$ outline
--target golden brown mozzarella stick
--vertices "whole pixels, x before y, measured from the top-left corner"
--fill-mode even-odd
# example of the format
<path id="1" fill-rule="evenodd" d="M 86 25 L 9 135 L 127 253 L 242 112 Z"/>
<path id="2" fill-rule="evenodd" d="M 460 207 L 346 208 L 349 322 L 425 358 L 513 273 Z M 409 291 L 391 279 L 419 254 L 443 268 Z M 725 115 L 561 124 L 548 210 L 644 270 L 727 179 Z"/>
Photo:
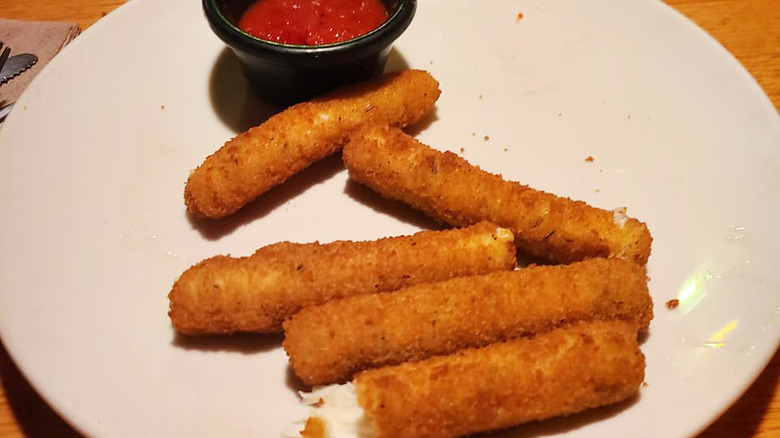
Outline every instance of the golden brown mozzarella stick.
<path id="1" fill-rule="evenodd" d="M 484 171 L 452 153 L 434 150 L 399 130 L 385 126 L 367 126 L 355 132 L 343 151 L 343 159 L 351 178 L 370 187 L 384 196 L 402 201 L 445 223 L 462 226 L 481 220 L 489 220 L 514 232 L 517 247 L 536 256 L 564 263 L 595 257 L 614 257 L 628 258 L 644 266 L 649 256 L 652 238 L 645 224 L 635 219 L 625 217 L 621 213 L 592 207 L 581 201 L 576 201 L 533 189 L 517 182 L 507 181 L 500 176 Z"/>
<path id="2" fill-rule="evenodd" d="M 646 274 L 643 268 L 628 260 L 596 258 L 568 265 L 546 266 L 533 266 L 520 270 L 453 279 L 437 283 L 416 285 L 395 292 L 348 298 L 305 309 L 284 323 L 285 337 L 283 344 L 295 373 L 308 385 L 320 385 L 346 381 L 361 370 L 423 359 L 434 355 L 447 354 L 462 348 L 483 346 L 491 343 L 550 330 L 565 323 L 582 320 L 624 319 L 637 321 L 642 330 L 647 328 L 652 318 L 652 301 L 648 291 Z"/>
<path id="3" fill-rule="evenodd" d="M 284 242 L 261 248 L 249 257 L 235 258 L 219 256 L 205 260 L 185 271 L 175 283 L 169 295 L 171 321 L 180 333 L 279 332 L 282 328 L 282 322 L 304 307 L 338 298 L 397 289 L 418 283 L 438 281 L 454 277 L 514 268 L 516 262 L 512 231 L 484 222 L 467 228 L 442 231 L 424 231 L 413 235 L 362 242 L 338 241 L 326 244 L 313 243 L 303 244 Z"/>
<path id="4" fill-rule="evenodd" d="M 319 435 L 310 430 L 304 436 L 333 436 L 326 432 L 339 428 L 340 436 L 383 438 L 454 438 L 478 432 L 500 429 L 531 421 L 566 415 L 626 400 L 637 394 L 644 377 L 645 360 L 637 342 L 637 327 L 633 323 L 614 320 L 577 323 L 528 338 L 522 338 L 416 362 L 366 371 L 359 374 L 352 383 L 322 388 L 304 398 L 314 402 L 321 401 L 313 414 L 320 426 Z M 344 418 L 353 420 L 352 435 L 345 435 Z M 336 413 L 339 421 L 331 421 Z"/>
<path id="5" fill-rule="evenodd" d="M 345 88 L 325 97 L 295 105 L 271 117 L 264 123 L 237 136 L 228 142 L 191 173 L 186 184 L 184 198 L 189 212 L 193 215 L 219 219 L 231 214 L 266 191 L 315 162 L 341 149 L 350 131 L 363 123 L 374 123 L 403 127 L 416 121 L 432 110 L 440 93 L 437 81 L 425 71 L 406 70 L 385 75 L 374 81 Z"/>

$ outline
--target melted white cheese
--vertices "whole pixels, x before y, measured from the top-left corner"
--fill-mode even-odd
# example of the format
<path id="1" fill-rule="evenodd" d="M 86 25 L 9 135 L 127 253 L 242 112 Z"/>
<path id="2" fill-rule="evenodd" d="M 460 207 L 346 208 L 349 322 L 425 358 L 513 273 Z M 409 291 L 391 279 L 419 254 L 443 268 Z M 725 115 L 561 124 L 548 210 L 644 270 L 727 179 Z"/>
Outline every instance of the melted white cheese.
<path id="1" fill-rule="evenodd" d="M 299 438 L 307 417 L 317 417 L 323 421 L 327 438 L 372 438 L 373 436 L 369 421 L 363 409 L 358 402 L 356 391 L 353 383 L 350 382 L 342 385 L 331 385 L 315 388 L 310 393 L 300 392 L 301 402 L 308 408 L 306 418 L 299 422 L 297 431 L 293 434 L 286 434 L 286 438 Z"/>
<path id="2" fill-rule="evenodd" d="M 621 228 L 623 228 L 628 220 L 628 216 L 626 214 L 627 209 L 625 206 L 621 208 L 617 208 L 612 210 L 613 214 L 613 222 Z"/>

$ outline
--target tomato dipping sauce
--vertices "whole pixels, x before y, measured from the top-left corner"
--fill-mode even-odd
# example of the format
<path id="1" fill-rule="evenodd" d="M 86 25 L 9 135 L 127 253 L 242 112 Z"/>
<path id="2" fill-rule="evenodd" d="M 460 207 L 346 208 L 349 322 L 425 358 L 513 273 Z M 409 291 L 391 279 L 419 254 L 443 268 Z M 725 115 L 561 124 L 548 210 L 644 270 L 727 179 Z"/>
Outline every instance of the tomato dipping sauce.
<path id="1" fill-rule="evenodd" d="M 250 6 L 240 19 L 238 25 L 241 30 L 264 40 L 281 43 L 304 45 L 320 45 L 346 41 L 367 33 L 381 25 L 388 17 L 388 12 L 381 0 L 259 0 Z"/>

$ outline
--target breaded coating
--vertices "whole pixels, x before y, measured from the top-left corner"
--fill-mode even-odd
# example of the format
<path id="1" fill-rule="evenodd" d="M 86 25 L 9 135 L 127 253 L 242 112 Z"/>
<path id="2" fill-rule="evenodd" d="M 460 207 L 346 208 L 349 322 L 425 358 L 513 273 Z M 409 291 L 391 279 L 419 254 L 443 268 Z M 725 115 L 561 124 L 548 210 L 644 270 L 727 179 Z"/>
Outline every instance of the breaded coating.
<path id="1" fill-rule="evenodd" d="M 652 238 L 645 224 L 616 212 L 595 208 L 585 203 L 543 192 L 487 172 L 452 153 L 434 150 L 401 131 L 387 126 L 366 126 L 354 133 L 343 151 L 343 159 L 351 178 L 370 187 L 384 196 L 402 201 L 438 220 L 453 225 L 462 226 L 482 220 L 489 220 L 514 232 L 517 247 L 531 254 L 556 262 L 567 263 L 594 257 L 618 257 L 630 259 L 643 266 L 649 258 Z"/>
<path id="2" fill-rule="evenodd" d="M 416 121 L 432 110 L 440 92 L 437 81 L 427 72 L 416 70 L 406 70 L 387 74 L 371 82 L 350 86 L 323 97 L 295 105 L 271 117 L 259 126 L 252 128 L 229 141 L 190 174 L 185 188 L 184 199 L 189 212 L 194 215 L 211 218 L 221 218 L 231 214 L 260 195 L 317 161 L 340 150 L 352 130 L 365 122 L 403 127 Z"/>
<path id="3" fill-rule="evenodd" d="M 317 417 L 311 417 L 305 421 L 304 430 L 300 434 L 302 438 L 327 438 L 326 430 L 325 425 L 321 419 Z"/>
<path id="4" fill-rule="evenodd" d="M 644 269 L 627 260 L 595 258 L 569 265 L 533 266 L 520 270 L 453 279 L 437 283 L 416 285 L 395 292 L 348 298 L 305 309 L 286 321 L 284 346 L 294 371 L 305 383 L 314 386 L 346 381 L 361 370 L 423 359 L 435 355 L 447 354 L 463 348 L 484 346 L 496 342 L 547 331 L 566 323 L 583 320 L 622 319 L 636 321 L 644 331 L 652 318 L 652 304 Z"/>
<path id="5" fill-rule="evenodd" d="M 326 244 L 313 243 L 303 244 L 283 242 L 260 248 L 252 256 L 239 258 L 219 256 L 200 262 L 183 273 L 175 283 L 169 295 L 170 305 L 169 315 L 175 328 L 181 333 L 194 334 L 243 332 L 279 332 L 282 328 L 282 322 L 304 307 L 350 296 L 393 290 L 419 283 L 439 281 L 455 277 L 511 269 L 517 265 L 512 232 L 483 221 L 471 227 L 441 231 L 425 231 L 412 235 L 361 242 L 339 241 Z"/>
<path id="6" fill-rule="evenodd" d="M 623 401 L 637 394 L 644 377 L 645 360 L 637 342 L 636 325 L 621 321 L 598 321 L 576 324 L 535 336 L 429 359 L 425 361 L 366 371 L 356 376 L 355 383 L 359 402 L 373 423 L 374 438 L 453 438 L 477 432 L 504 428 L 535 420 L 576 413 L 588 409 Z"/>

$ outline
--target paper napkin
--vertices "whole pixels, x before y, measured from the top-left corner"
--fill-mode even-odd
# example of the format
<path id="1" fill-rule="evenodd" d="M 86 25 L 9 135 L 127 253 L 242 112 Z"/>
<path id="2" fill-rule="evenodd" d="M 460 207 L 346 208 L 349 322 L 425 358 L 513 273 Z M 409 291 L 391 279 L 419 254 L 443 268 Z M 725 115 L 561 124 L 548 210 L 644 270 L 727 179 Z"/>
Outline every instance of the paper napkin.
<path id="1" fill-rule="evenodd" d="M 61 22 L 25 21 L 6 19 L 0 19 L 0 40 L 6 46 L 11 48 L 11 55 L 26 53 L 35 54 L 38 58 L 38 62 L 28 70 L 0 86 L 0 107 L 16 101 L 30 82 L 40 70 L 46 64 L 66 45 L 80 33 L 81 29 L 75 23 Z"/>

